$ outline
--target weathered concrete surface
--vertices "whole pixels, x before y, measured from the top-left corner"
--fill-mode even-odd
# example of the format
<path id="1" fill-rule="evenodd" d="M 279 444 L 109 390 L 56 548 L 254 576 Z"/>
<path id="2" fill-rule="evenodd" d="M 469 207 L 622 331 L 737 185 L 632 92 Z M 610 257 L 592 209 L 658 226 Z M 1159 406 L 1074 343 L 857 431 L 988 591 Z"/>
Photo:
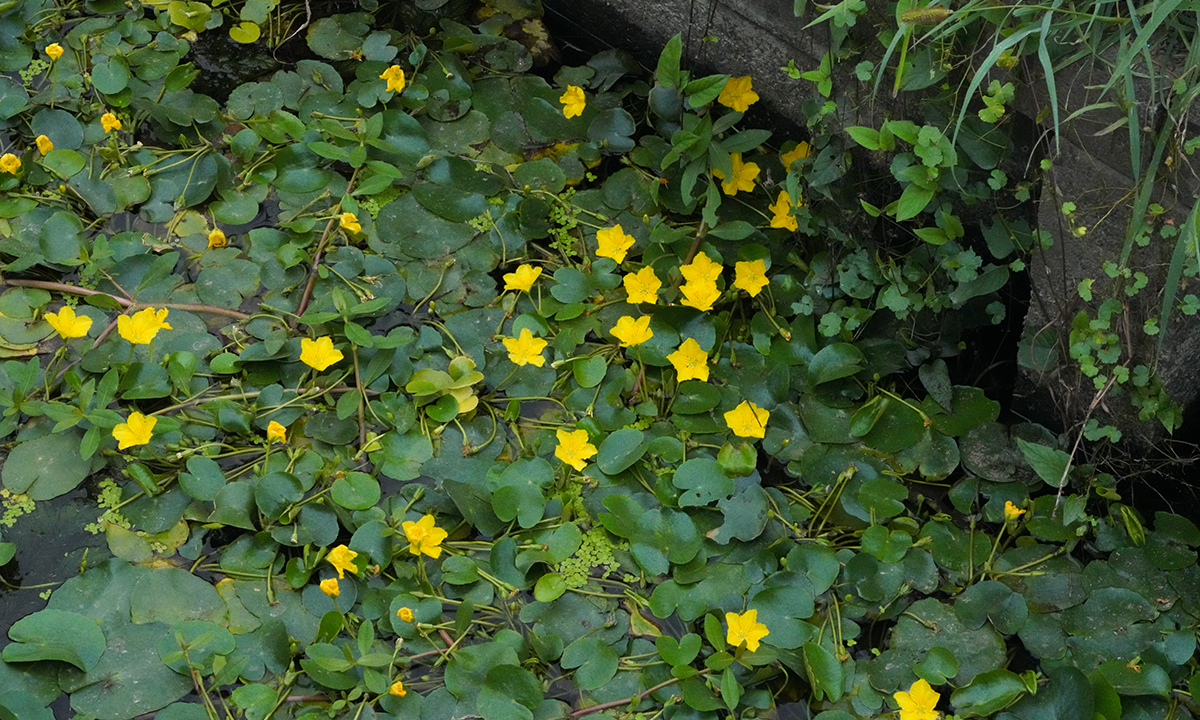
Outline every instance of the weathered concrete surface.
<path id="1" fill-rule="evenodd" d="M 1026 338 L 1053 339 L 1060 362 L 1049 371 L 1023 365 L 1014 405 L 1029 412 L 1053 406 L 1064 429 L 1077 431 L 1089 416 L 1119 429 L 1138 445 L 1151 445 L 1165 434 L 1158 420 L 1139 421 L 1138 412 L 1119 391 L 1101 392 L 1068 358 L 1071 321 L 1080 310 L 1089 309 L 1091 316 L 1106 298 L 1118 297 L 1128 312 L 1113 329 L 1121 339 L 1121 360 L 1131 370 L 1140 363 L 1154 369 L 1171 397 L 1185 405 L 1193 403 L 1200 392 L 1200 318 L 1174 313 L 1164 341 L 1143 331 L 1144 321 L 1160 317 L 1167 276 L 1176 238 L 1164 239 L 1154 232 L 1147 247 L 1132 245 L 1128 268 L 1147 274 L 1150 283 L 1131 298 L 1123 291 L 1132 281 L 1120 286 L 1101 269 L 1106 261 L 1118 262 L 1130 232 L 1135 193 L 1128 127 L 1111 128 L 1126 116 L 1123 110 L 1115 107 L 1092 110 L 1061 126 L 1052 170 L 1044 175 L 1038 225 L 1054 242 L 1049 249 L 1035 254 L 1030 263 L 1032 298 L 1025 324 Z M 1102 61 L 1078 65 L 1057 77 L 1060 114 L 1064 119 L 1081 108 L 1101 102 L 1099 91 L 1108 80 L 1111 54 Z M 1200 188 L 1185 156 L 1178 152 L 1171 160 L 1176 169 L 1168 182 L 1158 182 L 1150 198 L 1166 210 L 1160 220 L 1182 227 Z M 1141 70 L 1136 88 L 1141 123 L 1141 173 L 1148 173 L 1156 132 L 1169 120 Z M 1034 85 L 1023 94 L 1025 113 L 1035 115 L 1048 104 L 1044 85 Z M 1081 299 L 1077 286 L 1086 279 L 1094 279 L 1091 303 Z M 1069 220 L 1061 210 L 1066 201 L 1077 206 Z M 1088 229 L 1081 237 L 1073 232 L 1078 226 Z M 1052 122 L 1047 118 L 1043 125 L 1052 133 Z"/>
<path id="2" fill-rule="evenodd" d="M 1079 429 L 1097 393 L 1091 380 L 1077 371 L 1067 352 L 1071 318 L 1086 305 L 1075 290 L 1083 278 L 1095 278 L 1093 310 L 1112 288 L 1100 267 L 1105 260 L 1119 258 L 1128 228 L 1134 183 L 1126 128 L 1096 135 L 1123 116 L 1123 110 L 1111 108 L 1090 111 L 1060 127 L 1058 158 L 1045 180 L 1039 214 L 1040 230 L 1054 240 L 1051 249 L 1036 254 L 1030 263 L 1033 302 L 1025 322 L 1026 335 L 1051 335 L 1059 350 L 1060 366 L 1047 373 L 1023 367 L 1014 408 L 1047 423 L 1057 421 L 1064 430 Z M 750 112 L 749 122 L 764 127 L 778 122 L 755 114 L 764 110 L 794 127 L 804 127 L 801 105 L 808 100 L 823 101 L 812 82 L 792 79 L 780 69 L 792 58 L 802 71 L 817 68 L 826 49 L 828 29 L 822 25 L 805 31 L 806 20 L 794 18 L 791 0 L 542 0 L 556 23 L 574 26 L 581 35 L 595 37 L 594 46 L 612 45 L 630 50 L 646 66 L 653 69 L 662 46 L 675 33 L 683 34 L 687 66 L 697 71 L 750 75 L 762 101 Z M 1128 328 L 1120 328 L 1125 348 L 1121 361 L 1155 367 L 1171 395 L 1186 406 L 1200 394 L 1200 318 L 1176 316 L 1160 353 L 1155 339 L 1141 332 L 1142 321 L 1159 315 L 1172 243 L 1159 239 L 1131 254 L 1131 268 L 1147 273 L 1151 283 L 1128 303 Z M 847 80 L 833 83 L 841 124 L 878 126 L 886 112 L 894 117 L 914 117 L 888 97 L 869 103 L 862 83 Z M 1099 100 L 1097 89 L 1108 81 L 1107 64 L 1073 67 L 1057 76 L 1061 118 Z M 1127 401 L 1111 393 L 1100 399 L 1090 416 L 1117 426 L 1127 435 L 1149 443 L 1163 434 L 1156 421 L 1140 422 Z M 1155 197 L 1179 228 L 1200 186 L 1179 179 L 1178 190 L 1164 187 Z M 1033 119 L 1048 105 L 1043 80 L 1037 78 L 1018 90 L 1017 109 Z M 882 3 L 870 3 L 875 23 L 859 20 L 860 46 L 874 47 L 870 26 L 893 22 Z M 1143 109 L 1140 123 L 1157 128 L 1156 103 L 1144 78 L 1136 89 Z M 1060 211 L 1063 201 L 1076 203 L 1075 224 L 1089 227 L 1085 236 L 1076 237 Z M 1142 163 L 1147 163 L 1152 153 L 1152 132 L 1143 132 Z M 1025 65 L 1031 75 L 1039 71 L 1036 60 Z M 1050 116 L 1042 124 L 1051 133 Z M 1054 151 L 1052 133 L 1047 145 Z"/>

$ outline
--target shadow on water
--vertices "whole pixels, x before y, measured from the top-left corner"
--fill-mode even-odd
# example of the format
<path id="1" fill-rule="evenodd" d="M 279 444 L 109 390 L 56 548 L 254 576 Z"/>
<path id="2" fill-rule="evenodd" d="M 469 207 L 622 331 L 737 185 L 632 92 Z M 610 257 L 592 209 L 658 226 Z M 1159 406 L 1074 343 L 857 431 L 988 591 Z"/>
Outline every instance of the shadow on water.
<path id="1" fill-rule="evenodd" d="M 95 521 L 102 511 L 97 508 L 94 484 L 90 482 L 62 496 L 38 504 L 35 512 L 18 517 L 11 527 L 0 527 L 3 541 L 17 544 L 17 555 L 0 569 L 0 637 L 7 638 L 8 630 L 16 621 L 45 607 L 49 594 L 63 582 L 79 574 L 82 565 L 93 566 L 111 557 L 103 534 L 92 535 L 83 527 Z"/>

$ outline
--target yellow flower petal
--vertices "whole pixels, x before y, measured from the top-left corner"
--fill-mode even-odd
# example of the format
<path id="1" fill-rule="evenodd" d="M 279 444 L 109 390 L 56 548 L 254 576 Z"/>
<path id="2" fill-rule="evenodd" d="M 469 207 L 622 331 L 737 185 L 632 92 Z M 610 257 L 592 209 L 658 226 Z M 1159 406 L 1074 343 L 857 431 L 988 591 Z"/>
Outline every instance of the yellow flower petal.
<path id="1" fill-rule="evenodd" d="M 770 206 L 773 216 L 770 222 L 770 227 L 780 229 L 786 229 L 795 232 L 798 228 L 798 221 L 792 214 L 793 205 L 789 194 L 785 191 L 781 191 L 778 196 L 776 202 Z"/>
<path id="2" fill-rule="evenodd" d="M 597 448 L 589 442 L 589 437 L 587 431 L 583 429 L 572 431 L 557 429 L 556 434 L 558 442 L 554 456 L 577 471 L 581 471 L 586 467 L 588 459 L 597 454 Z"/>
<path id="3" fill-rule="evenodd" d="M 563 113 L 565 117 L 569 119 L 581 115 L 586 106 L 586 97 L 584 92 L 580 87 L 576 86 L 570 85 L 565 93 L 560 97 L 560 101 L 563 105 Z"/>
<path id="4" fill-rule="evenodd" d="M 358 553 L 349 549 L 346 545 L 342 544 L 337 546 L 330 551 L 325 559 L 337 570 L 339 578 L 343 578 L 346 571 L 357 573 L 357 569 L 353 561 L 357 557 Z"/>
<path id="5" fill-rule="evenodd" d="M 733 284 L 735 288 L 743 290 L 753 297 L 760 293 L 763 287 L 770 283 L 765 275 L 766 267 L 763 259 L 752 261 L 737 262 L 735 266 L 736 278 Z"/>
<path id="6" fill-rule="evenodd" d="M 725 422 L 735 435 L 742 437 L 765 438 L 765 427 L 769 419 L 769 411 L 756 405 L 749 401 L 743 400 L 734 410 L 724 413 Z"/>
<path id="7" fill-rule="evenodd" d="M 722 189 L 728 196 L 734 196 L 740 191 L 752 192 L 755 186 L 754 181 L 760 172 L 759 166 L 753 162 L 743 163 L 741 153 L 731 153 L 732 173 L 731 178 L 726 178 L 723 172 L 717 169 L 712 170 L 713 175 L 723 180 Z"/>
<path id="8" fill-rule="evenodd" d="M 64 49 L 57 43 L 51 43 L 44 48 L 45 54 L 53 60 L 59 59 L 64 53 Z"/>
<path id="9" fill-rule="evenodd" d="M 359 233 L 362 231 L 361 226 L 355 214 L 350 212 L 344 212 L 339 217 L 339 224 L 342 228 L 354 233 Z"/>
<path id="10" fill-rule="evenodd" d="M 653 337 L 653 331 L 649 328 L 650 316 L 643 316 L 636 319 L 630 316 L 624 316 L 618 319 L 617 324 L 608 331 L 620 341 L 620 347 L 635 346 L 647 341 Z"/>
<path id="11" fill-rule="evenodd" d="M 173 329 L 166 321 L 169 311 L 166 307 L 158 311 L 153 308 L 147 308 L 132 315 L 122 315 L 118 317 L 117 324 L 118 334 L 132 344 L 150 344 L 161 329 Z"/>
<path id="12" fill-rule="evenodd" d="M 531 331 L 527 328 L 523 328 L 517 338 L 503 338 L 502 343 L 508 351 L 510 361 L 519 366 L 530 364 L 540 367 L 544 366 L 545 358 L 542 353 L 548 343 L 543 339 L 534 337 Z"/>
<path id="13" fill-rule="evenodd" d="M 709 370 L 708 355 L 694 338 L 686 338 L 676 351 L 666 356 L 676 370 L 678 381 L 697 380 L 707 382 L 709 378 Z"/>
<path id="14" fill-rule="evenodd" d="M 1006 501 L 1004 509 L 1005 522 L 1015 522 L 1023 514 L 1027 512 L 1025 509 L 1018 508 L 1010 501 Z"/>
<path id="15" fill-rule="evenodd" d="M 644 303 L 657 304 L 657 294 L 662 285 L 661 281 L 656 275 L 652 267 L 647 266 L 635 273 L 626 274 L 622 280 L 627 293 L 627 302 L 631 304 Z"/>
<path id="16" fill-rule="evenodd" d="M 726 621 L 728 626 L 726 639 L 728 644 L 736 648 L 745 643 L 748 651 L 757 652 L 761 639 L 769 635 L 769 631 L 766 625 L 757 621 L 757 610 L 751 609 L 742 614 L 732 613 L 726 613 Z"/>
<path id="17" fill-rule="evenodd" d="M 74 310 L 69 306 L 65 306 L 57 313 L 46 313 L 45 320 L 65 339 L 82 337 L 86 336 L 92 324 L 92 318 L 85 316 L 77 316 Z"/>
<path id="18" fill-rule="evenodd" d="M 208 249 L 217 249 L 226 247 L 227 243 L 227 239 L 225 234 L 220 228 L 215 228 L 208 234 Z"/>
<path id="19" fill-rule="evenodd" d="M 320 590 L 329 597 L 338 597 L 340 594 L 340 587 L 337 578 L 330 578 L 319 583 Z"/>
<path id="20" fill-rule="evenodd" d="M 113 428 L 112 435 L 118 442 L 118 449 L 123 450 L 136 445 L 148 444 L 151 438 L 153 429 L 157 422 L 157 418 L 152 416 L 146 416 L 136 411 L 131 413 L 125 423 L 119 424 Z"/>
<path id="21" fill-rule="evenodd" d="M 738 112 L 744 112 L 753 104 L 759 100 L 759 95 L 752 88 L 752 80 L 750 76 L 731 77 L 726 83 L 717 99 L 718 103 L 726 106 Z"/>
<path id="22" fill-rule="evenodd" d="M 387 80 L 386 89 L 387 92 L 402 92 L 406 84 L 405 73 L 402 67 L 396 65 L 392 65 L 385 70 L 378 78 Z"/>
<path id="23" fill-rule="evenodd" d="M 899 714 L 900 720 L 937 720 L 939 714 L 935 708 L 940 698 L 939 694 L 923 679 L 919 679 L 910 686 L 908 691 L 896 691 L 893 696 L 899 706 Z"/>
<path id="24" fill-rule="evenodd" d="M 286 442 L 286 427 L 276 421 L 270 421 L 267 430 L 267 437 L 270 442 Z"/>
<path id="25" fill-rule="evenodd" d="M 624 232 L 620 224 L 611 227 L 603 228 L 597 232 L 598 249 L 596 253 L 597 257 L 614 259 L 619 264 L 624 260 L 628 251 L 634 244 L 635 240 Z"/>
<path id="26" fill-rule="evenodd" d="M 106 112 L 101 117 L 101 124 L 106 134 L 114 130 L 119 130 L 123 127 L 121 121 L 111 112 Z"/>
<path id="27" fill-rule="evenodd" d="M 409 551 L 415 555 L 425 554 L 435 559 L 439 557 L 442 550 L 440 546 L 449 534 L 443 529 L 436 527 L 434 517 L 430 514 L 426 514 L 417 522 L 407 521 L 401 525 L 410 544 Z"/>
<path id="28" fill-rule="evenodd" d="M 538 277 L 542 274 L 542 268 L 528 264 L 521 264 L 514 272 L 504 274 L 503 278 L 505 281 L 505 290 L 529 291 Z"/>
<path id="29" fill-rule="evenodd" d="M 332 365 L 342 360 L 344 356 L 339 350 L 335 349 L 331 337 L 325 336 L 314 341 L 308 338 L 301 339 L 301 361 L 320 373 Z"/>
<path id="30" fill-rule="evenodd" d="M 22 163 L 19 157 L 11 153 L 6 153 L 0 157 L 0 171 L 6 173 L 15 175 L 20 170 Z"/>
<path id="31" fill-rule="evenodd" d="M 785 170 L 790 168 L 791 165 L 797 160 L 806 158 L 810 156 L 810 147 L 808 142 L 804 141 L 800 141 L 792 150 L 781 155 L 781 159 Z"/>
<path id="32" fill-rule="evenodd" d="M 54 150 L 54 144 L 45 134 L 37 136 L 35 142 L 39 150 L 40 154 L 44 156 Z"/>

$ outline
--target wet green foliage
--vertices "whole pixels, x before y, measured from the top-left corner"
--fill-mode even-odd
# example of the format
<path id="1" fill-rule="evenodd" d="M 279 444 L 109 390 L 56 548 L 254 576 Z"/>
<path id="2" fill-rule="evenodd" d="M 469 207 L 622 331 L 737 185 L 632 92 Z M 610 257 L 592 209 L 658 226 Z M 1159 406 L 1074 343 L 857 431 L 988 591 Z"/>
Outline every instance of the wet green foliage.
<path id="1" fill-rule="evenodd" d="M 0 8 L 0 115 L 17 169 L 0 175 L 0 246 L 8 288 L 0 298 L 0 433 L 11 446 L 2 478 L 7 524 L 34 521 L 46 502 L 104 477 L 93 526 L 107 539 L 38 610 L 11 626 L 0 664 L 0 717 L 43 718 L 63 692 L 79 715 L 97 718 L 337 717 L 368 718 L 772 717 L 801 702 L 823 720 L 886 715 L 919 677 L 939 690 L 943 713 L 1008 719 L 1188 717 L 1195 677 L 1199 531 L 1188 519 L 1160 512 L 1147 524 L 1092 467 L 1066 467 L 1058 439 L 1039 426 L 998 424 L 999 407 L 978 389 L 954 385 L 943 357 L 956 353 L 959 329 L 983 322 L 1007 271 L 958 244 L 962 224 L 945 210 L 918 249 L 896 253 L 859 238 L 861 208 L 839 206 L 848 144 L 814 113 L 812 145 L 739 125 L 749 85 L 725 76 L 694 77 L 680 67 L 677 38 L 649 77 L 620 50 L 542 78 L 506 27 L 537 19 L 533 5 L 495 1 L 472 25 L 446 19 L 428 36 L 358 11 L 315 20 L 306 32 L 313 57 L 237 88 L 222 102 L 191 90 L 190 32 L 211 32 L 225 19 L 247 38 L 274 10 L 253 2 L 225 15 L 201 3 L 59 6 L 27 0 Z M 911 128 L 922 171 L 951 164 L 956 149 L 944 135 Z"/>

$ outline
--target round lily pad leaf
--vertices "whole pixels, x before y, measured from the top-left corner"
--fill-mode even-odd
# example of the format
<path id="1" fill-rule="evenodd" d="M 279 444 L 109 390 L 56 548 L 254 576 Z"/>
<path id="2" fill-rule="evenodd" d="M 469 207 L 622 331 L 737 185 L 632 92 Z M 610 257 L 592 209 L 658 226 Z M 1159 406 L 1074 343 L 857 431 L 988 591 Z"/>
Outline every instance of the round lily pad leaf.
<path id="1" fill-rule="evenodd" d="M 679 507 L 700 506 L 706 505 L 716 500 L 727 498 L 733 494 L 734 486 L 733 480 L 723 472 L 718 462 L 709 458 L 693 458 L 682 463 L 673 475 L 672 482 L 676 488 L 684 490 L 679 499 Z"/>
<path id="2" fill-rule="evenodd" d="M 1006 660 L 1005 646 L 999 635 L 986 625 L 976 630 L 970 630 L 959 621 L 952 610 L 935 599 L 928 597 L 913 604 L 897 622 L 890 641 L 890 648 L 872 662 L 868 670 L 873 685 L 885 692 L 908 686 L 912 680 L 912 668 L 923 659 L 931 648 L 940 646 L 950 651 L 958 662 L 958 672 L 953 681 L 960 687 L 968 684 L 979 674 L 1000 668 Z"/>
<path id="3" fill-rule="evenodd" d="M 227 618 L 227 607 L 211 584 L 181 568 L 162 568 L 145 574 L 136 582 L 131 596 L 130 613 L 132 621 L 137 624 L 157 622 L 173 624 L 187 620 L 204 620 L 220 622 Z"/>
<path id="4" fill-rule="evenodd" d="M 378 480 L 368 474 L 360 472 L 350 472 L 343 477 L 336 479 L 331 489 L 331 497 L 339 506 L 352 510 L 363 510 L 373 506 L 380 500 L 381 492 Z"/>
<path id="5" fill-rule="evenodd" d="M 79 450 L 82 434 L 75 430 L 53 434 L 20 443 L 11 452 L 6 459 L 0 476 L 6 489 L 14 493 L 24 493 L 36 501 L 50 500 L 74 489 L 86 478 L 90 471 L 90 462 L 81 458 Z"/>
<path id="6" fill-rule="evenodd" d="M 476 231 L 467 223 L 453 222 L 437 217 L 419 205 L 411 192 L 388 204 L 380 211 L 376 226 L 388 228 L 386 239 L 372 240 L 371 247 L 389 257 L 409 257 L 419 259 L 434 259 L 444 257 L 462 248 L 474 238 Z"/>
<path id="7" fill-rule="evenodd" d="M 105 651 L 106 643 L 104 633 L 93 619 L 77 613 L 59 610 L 46 609 L 18 620 L 9 630 L 9 637 L 14 641 L 3 649 L 3 661 L 8 662 L 29 662 L 43 660 L 57 660 L 69 663 L 86 672 L 92 669 Z"/>
<path id="8" fill-rule="evenodd" d="M 71 706 L 76 712 L 102 720 L 122 720 L 158 710 L 176 701 L 193 689 L 192 678 L 177 673 L 162 662 L 157 651 L 158 640 L 169 632 L 168 627 L 159 623 L 143 624 L 124 624 L 115 629 L 108 637 L 108 646 L 99 663 L 86 674 L 73 670 L 59 674 L 62 685 L 71 695 Z"/>
<path id="9" fill-rule="evenodd" d="M 56 149 L 78 150 L 83 140 L 83 128 L 74 115 L 63 110 L 57 109 L 43 109 L 34 116 L 31 122 L 31 133 L 36 136 L 44 135 L 53 142 Z M 92 78 L 93 84 L 96 84 L 97 73 L 101 72 L 101 64 L 97 63 L 94 67 Z"/>
<path id="10" fill-rule="evenodd" d="M 624 428 L 608 435 L 601 444 L 598 451 L 597 462 L 602 472 L 608 475 L 615 475 L 622 472 L 640 459 L 645 453 L 647 445 L 644 441 L 644 434 L 639 430 L 631 428 Z"/>

